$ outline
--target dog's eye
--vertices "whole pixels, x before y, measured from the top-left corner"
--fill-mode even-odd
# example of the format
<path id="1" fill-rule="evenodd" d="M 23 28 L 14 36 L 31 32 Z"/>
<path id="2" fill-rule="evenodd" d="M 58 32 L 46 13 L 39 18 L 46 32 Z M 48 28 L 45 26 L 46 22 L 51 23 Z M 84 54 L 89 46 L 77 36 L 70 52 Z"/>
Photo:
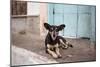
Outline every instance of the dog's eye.
<path id="1" fill-rule="evenodd" d="M 50 29 L 53 30 L 53 28 Z"/>
<path id="2" fill-rule="evenodd" d="M 58 28 L 54 29 L 58 32 Z"/>
<path id="3" fill-rule="evenodd" d="M 53 28 L 50 29 L 53 30 Z"/>
<path id="4" fill-rule="evenodd" d="M 53 31 L 53 28 L 50 28 L 50 31 Z"/>

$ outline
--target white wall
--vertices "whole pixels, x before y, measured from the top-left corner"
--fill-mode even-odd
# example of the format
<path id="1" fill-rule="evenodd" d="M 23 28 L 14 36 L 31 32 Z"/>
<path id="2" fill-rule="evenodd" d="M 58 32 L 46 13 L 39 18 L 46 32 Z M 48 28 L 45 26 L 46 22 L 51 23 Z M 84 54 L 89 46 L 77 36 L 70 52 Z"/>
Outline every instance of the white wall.
<path id="1" fill-rule="evenodd" d="M 27 15 L 36 15 L 36 16 L 40 14 L 40 7 L 39 3 L 30 2 L 26 3 L 28 4 L 27 7 Z"/>

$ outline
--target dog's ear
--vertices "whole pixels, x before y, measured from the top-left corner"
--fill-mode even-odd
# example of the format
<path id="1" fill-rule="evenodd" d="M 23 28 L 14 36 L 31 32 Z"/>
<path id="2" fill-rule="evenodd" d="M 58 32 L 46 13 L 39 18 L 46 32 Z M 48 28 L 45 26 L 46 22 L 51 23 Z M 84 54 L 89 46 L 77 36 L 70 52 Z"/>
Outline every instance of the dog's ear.
<path id="1" fill-rule="evenodd" d="M 48 30 L 50 30 L 50 25 L 48 23 L 44 23 L 44 27 Z"/>
<path id="2" fill-rule="evenodd" d="M 65 24 L 62 24 L 58 26 L 58 31 L 60 31 L 64 29 L 65 28 Z"/>

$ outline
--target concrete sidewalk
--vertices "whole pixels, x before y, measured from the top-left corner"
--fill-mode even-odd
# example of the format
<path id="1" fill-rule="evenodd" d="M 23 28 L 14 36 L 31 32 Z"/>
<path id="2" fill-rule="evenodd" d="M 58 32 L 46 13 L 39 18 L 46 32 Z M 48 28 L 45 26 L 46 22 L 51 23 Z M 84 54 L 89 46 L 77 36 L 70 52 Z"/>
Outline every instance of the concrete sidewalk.
<path id="1" fill-rule="evenodd" d="M 53 59 L 48 59 L 48 58 L 35 53 L 22 48 L 16 47 L 17 46 L 12 46 L 12 66 L 17 65 L 25 65 L 36 64 L 40 64 L 53 63 L 57 63 L 57 61 Z"/>

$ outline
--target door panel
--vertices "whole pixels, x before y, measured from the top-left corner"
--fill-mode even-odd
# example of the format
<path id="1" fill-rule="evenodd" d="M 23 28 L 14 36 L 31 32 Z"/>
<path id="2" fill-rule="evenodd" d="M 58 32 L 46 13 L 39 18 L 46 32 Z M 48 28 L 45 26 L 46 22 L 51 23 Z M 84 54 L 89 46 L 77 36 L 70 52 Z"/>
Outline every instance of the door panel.
<path id="1" fill-rule="evenodd" d="M 76 37 L 76 33 L 77 29 L 76 31 L 77 27 L 77 15 L 75 14 L 64 14 L 64 24 L 66 24 L 66 26 L 64 30 L 64 36 L 69 37 Z"/>
<path id="2" fill-rule="evenodd" d="M 90 30 L 91 20 L 90 15 L 86 14 L 81 14 L 79 15 L 78 26 L 78 37 L 86 37 L 90 38 L 90 34 L 91 28 Z"/>
<path id="3" fill-rule="evenodd" d="M 57 14 L 61 13 L 62 15 L 63 11 L 63 7 L 64 8 L 62 4 L 54 4 L 54 12 Z"/>
<path id="4" fill-rule="evenodd" d="M 59 14 L 55 13 L 54 16 L 54 24 L 57 25 L 63 24 L 63 14 L 61 13 L 57 13 Z M 59 32 L 59 35 L 64 35 L 63 32 L 63 30 Z"/>
<path id="5" fill-rule="evenodd" d="M 53 13 L 54 17 L 54 24 L 57 25 L 63 24 L 63 5 L 59 4 L 55 4 L 54 7 L 54 15 Z M 62 35 L 60 36 L 64 35 L 63 30 L 59 32 L 59 35 Z"/>
<path id="6" fill-rule="evenodd" d="M 81 5 L 83 6 L 77 6 L 78 8 L 78 13 L 91 13 L 91 6 L 85 6 Z"/>
<path id="7" fill-rule="evenodd" d="M 64 30 L 62 31 L 60 31 L 60 35 L 64 35 L 66 37 L 76 37 L 77 21 L 77 6 L 75 5 L 69 5 L 55 4 L 49 4 L 52 6 L 49 6 L 49 11 L 52 11 L 48 13 L 50 14 L 47 14 L 52 16 L 47 17 L 53 20 L 49 20 L 49 23 L 52 24 L 56 25 L 65 24 L 66 26 Z M 52 18 L 49 17 L 54 17 Z"/>
<path id="8" fill-rule="evenodd" d="M 91 30 L 90 28 L 91 24 L 91 6 L 78 6 L 78 37 L 85 37 L 90 38 L 90 34 Z"/>
<path id="9" fill-rule="evenodd" d="M 77 13 L 77 5 L 63 5 L 64 10 L 64 14 L 70 14 Z"/>
<path id="10" fill-rule="evenodd" d="M 76 39 L 76 33 L 77 29 L 76 31 L 77 27 L 77 6 L 75 5 L 64 5 L 64 24 L 66 24 L 66 26 L 64 30 L 64 36 L 69 37 L 75 37 Z"/>
<path id="11" fill-rule="evenodd" d="M 93 6 L 91 8 L 91 31 L 92 29 L 91 34 L 91 41 L 96 41 L 96 8 L 97 7 Z"/>
<path id="12" fill-rule="evenodd" d="M 53 17 L 54 19 L 53 12 L 53 6 L 55 5 L 51 4 L 48 4 L 48 23 L 53 25 L 54 24 L 54 20 Z"/>
<path id="13" fill-rule="evenodd" d="M 57 25 L 63 24 L 63 14 L 59 14 L 61 13 L 57 14 L 55 12 L 54 17 L 54 24 Z"/>

